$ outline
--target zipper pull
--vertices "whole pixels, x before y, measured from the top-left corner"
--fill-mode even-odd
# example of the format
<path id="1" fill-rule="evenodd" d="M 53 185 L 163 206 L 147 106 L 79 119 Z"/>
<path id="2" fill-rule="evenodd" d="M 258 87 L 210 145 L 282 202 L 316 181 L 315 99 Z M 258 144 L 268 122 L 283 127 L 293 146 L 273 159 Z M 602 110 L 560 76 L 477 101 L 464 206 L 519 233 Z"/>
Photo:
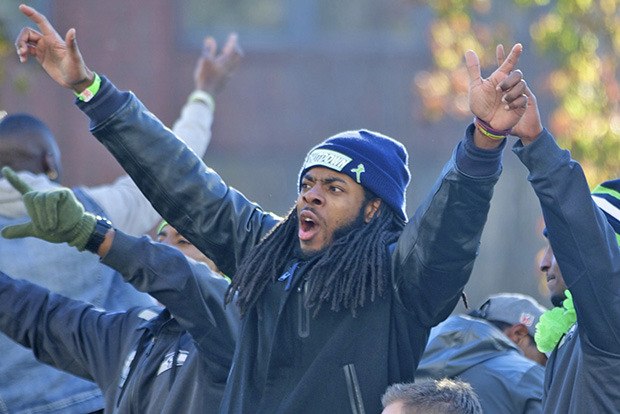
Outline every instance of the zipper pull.
<path id="1" fill-rule="evenodd" d="M 297 289 L 298 293 L 298 335 L 301 338 L 307 338 L 310 334 L 310 310 L 305 304 L 305 300 L 308 294 L 308 281 L 303 280 Z"/>
<path id="2" fill-rule="evenodd" d="M 299 266 L 299 262 L 295 262 L 287 271 L 278 278 L 278 281 L 282 281 L 280 282 L 286 281 L 285 290 L 287 291 L 291 288 L 293 280 L 294 280 L 295 272 L 298 266 Z"/>
<path id="3" fill-rule="evenodd" d="M 156 337 L 154 335 L 150 340 L 145 351 L 145 355 L 148 357 L 153 349 Z"/>

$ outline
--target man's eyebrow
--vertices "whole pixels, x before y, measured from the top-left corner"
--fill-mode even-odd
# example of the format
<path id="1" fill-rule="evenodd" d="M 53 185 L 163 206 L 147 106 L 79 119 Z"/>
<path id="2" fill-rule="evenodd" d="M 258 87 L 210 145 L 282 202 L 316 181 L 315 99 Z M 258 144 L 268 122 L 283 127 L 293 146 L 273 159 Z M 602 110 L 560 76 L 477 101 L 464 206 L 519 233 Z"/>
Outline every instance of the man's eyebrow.
<path id="1" fill-rule="evenodd" d="M 302 180 L 316 181 L 316 178 L 312 175 L 310 173 L 306 173 L 302 178 Z"/>
<path id="2" fill-rule="evenodd" d="M 339 177 L 335 176 L 330 176 L 326 178 L 321 179 L 317 179 L 316 177 L 309 173 L 307 173 L 303 176 L 302 180 L 305 179 L 313 182 L 320 181 L 325 184 L 328 184 L 336 182 L 346 184 L 348 183 L 343 179 Z"/>
<path id="3" fill-rule="evenodd" d="M 345 184 L 347 183 L 344 179 L 337 177 L 329 177 L 322 180 L 325 184 L 328 184 L 336 182 Z"/>

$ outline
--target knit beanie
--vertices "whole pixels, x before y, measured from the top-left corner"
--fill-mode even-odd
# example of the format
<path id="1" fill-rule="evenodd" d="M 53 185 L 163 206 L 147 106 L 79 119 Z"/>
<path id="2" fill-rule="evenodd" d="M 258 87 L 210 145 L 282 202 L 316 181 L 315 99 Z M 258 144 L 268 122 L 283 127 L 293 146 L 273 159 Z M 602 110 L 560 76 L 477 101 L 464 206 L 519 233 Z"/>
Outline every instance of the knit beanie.
<path id="1" fill-rule="evenodd" d="M 326 167 L 347 175 L 380 198 L 404 221 L 407 221 L 406 208 L 406 188 L 410 180 L 410 173 L 408 167 L 408 155 L 404 146 L 396 140 L 376 132 L 364 130 L 342 132 L 327 139 L 310 150 L 306 157 L 298 177 L 298 188 L 301 188 L 302 179 L 306 172 L 315 166 Z"/>
<path id="2" fill-rule="evenodd" d="M 597 206 L 603 211 L 608 221 L 611 225 L 615 232 L 618 243 L 620 246 L 620 179 L 616 179 L 614 180 L 606 181 L 596 187 L 592 192 L 592 198 Z"/>

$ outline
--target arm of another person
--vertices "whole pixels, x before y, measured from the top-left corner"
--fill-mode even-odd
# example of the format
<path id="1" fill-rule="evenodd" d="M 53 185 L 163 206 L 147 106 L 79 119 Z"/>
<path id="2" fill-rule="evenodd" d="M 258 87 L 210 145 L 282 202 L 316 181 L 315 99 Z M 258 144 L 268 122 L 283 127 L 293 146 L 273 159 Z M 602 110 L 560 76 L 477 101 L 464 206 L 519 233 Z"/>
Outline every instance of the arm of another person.
<path id="1" fill-rule="evenodd" d="M 264 213 L 260 207 L 248 201 L 242 194 L 227 186 L 215 172 L 209 168 L 129 92 L 120 92 L 103 76 L 100 91 L 88 102 L 78 102 L 79 107 L 89 116 L 93 133 L 116 158 L 160 214 L 165 219 L 195 246 L 218 264 L 219 268 L 227 274 L 234 275 L 238 264 L 248 252 L 280 219 L 273 215 Z M 29 56 L 35 56 L 44 69 L 59 85 L 80 93 L 93 84 L 95 74 L 86 67 L 77 46 L 74 29 L 68 30 L 65 40 L 61 38 L 45 17 L 29 6 L 21 5 L 20 10 L 39 26 L 40 32 L 30 28 L 23 28 L 15 42 L 20 61 L 25 62 Z"/>
<path id="2" fill-rule="evenodd" d="M 127 313 L 109 313 L 95 309 L 92 305 L 55 294 L 39 286 L 24 280 L 15 280 L 0 271 L 0 330 L 9 337 L 22 345 L 31 349 L 38 360 L 70 373 L 95 382 L 104 390 L 117 380 L 116 376 L 125 356 L 123 341 L 135 330 L 137 316 L 131 316 Z"/>
<path id="3" fill-rule="evenodd" d="M 203 157 L 211 139 L 211 128 L 215 106 L 213 97 L 222 90 L 232 73 L 239 64 L 242 54 L 235 34 L 231 34 L 221 53 L 217 55 L 217 44 L 212 37 L 205 38 L 202 53 L 196 64 L 194 72 L 194 90 L 182 110 L 180 118 L 176 121 L 172 129 L 173 133 L 182 140 L 198 157 Z M 156 223 L 161 218 L 128 175 L 118 178 L 114 183 L 84 189 L 103 209 L 118 228 L 132 235 L 139 235 L 147 233 Z"/>
<path id="4" fill-rule="evenodd" d="M 227 280 L 214 273 L 207 265 L 189 259 L 176 249 L 160 243 L 155 243 L 147 237 L 137 238 L 126 235 L 119 231 L 110 230 L 106 235 L 106 239 L 98 251 L 103 263 L 119 271 L 127 281 L 139 290 L 150 294 L 166 307 L 179 322 L 192 336 L 203 356 L 225 367 L 230 367 L 239 329 L 239 317 L 236 305 L 224 306 L 224 296 L 229 284 Z"/>
<path id="5" fill-rule="evenodd" d="M 238 317 L 235 306 L 224 309 L 223 298 L 229 284 L 225 279 L 214 275 L 210 268 L 187 258 L 177 249 L 151 241 L 148 237 L 136 238 L 125 234 L 110 227 L 101 235 L 95 215 L 86 211 L 70 189 L 64 188 L 42 191 L 35 191 L 8 167 L 4 167 L 1 172 L 12 185 L 23 194 L 22 199 L 30 216 L 31 221 L 2 228 L 2 237 L 11 238 L 36 237 L 52 243 L 65 243 L 82 251 L 87 249 L 105 258 L 103 262 L 121 273 L 124 278 L 140 290 L 149 293 L 164 304 L 194 338 L 205 356 L 209 356 L 224 367 L 230 366 L 238 328 Z"/>
<path id="6" fill-rule="evenodd" d="M 483 228 L 486 221 L 494 186 L 501 172 L 501 154 L 506 139 L 493 139 L 482 133 L 477 121 L 467 129 L 465 139 L 460 142 L 425 202 L 420 206 L 400 237 L 393 258 L 393 286 L 402 305 L 425 326 L 431 327 L 443 320 L 452 312 L 471 273 L 478 250 Z M 523 95 L 524 85 L 521 72 L 514 69 L 522 50 L 521 45 L 517 44 L 512 49 L 507 58 L 503 60 L 503 48 L 499 45 L 497 50 L 499 67 L 488 79 L 481 79 L 478 56 L 471 50 L 465 55 L 470 77 L 470 108 L 473 114 L 498 130 L 509 130 L 523 115 L 527 98 Z"/>
<path id="7" fill-rule="evenodd" d="M 513 150 L 529 171 L 528 179 L 532 185 L 541 205 L 550 243 L 566 284 L 572 295 L 577 315 L 580 335 L 597 348 L 618 355 L 620 351 L 620 251 L 614 232 L 602 212 L 593 201 L 589 187 L 582 168 L 579 163 L 571 158 L 569 151 L 561 149 L 550 134 L 542 126 L 535 96 L 528 89 L 531 116 L 523 119 L 516 134 L 521 139 L 515 143 Z"/>

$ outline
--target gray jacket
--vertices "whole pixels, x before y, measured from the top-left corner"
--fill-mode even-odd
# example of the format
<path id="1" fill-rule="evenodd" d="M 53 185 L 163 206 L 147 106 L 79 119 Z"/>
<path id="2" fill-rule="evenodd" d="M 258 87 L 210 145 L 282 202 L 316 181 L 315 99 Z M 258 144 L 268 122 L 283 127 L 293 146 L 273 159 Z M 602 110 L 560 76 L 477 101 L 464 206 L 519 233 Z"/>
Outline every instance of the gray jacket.
<path id="1" fill-rule="evenodd" d="M 463 315 L 454 315 L 431 330 L 430 338 L 416 374 L 417 379 L 428 378 L 438 379 L 446 377 L 457 378 L 470 383 L 480 398 L 480 402 L 485 413 L 524 413 L 533 414 L 542 412 L 542 399 L 544 368 L 524 356 L 521 351 L 503 332 L 484 320 Z"/>
<path id="2" fill-rule="evenodd" d="M 455 306 L 472 270 L 494 185 L 500 174 L 501 151 L 477 151 L 471 142 L 474 129 L 470 125 L 466 138 L 458 146 L 427 199 L 408 223 L 394 248 L 391 275 L 392 287 L 385 296 L 365 305 L 354 318 L 350 312 L 333 312 L 325 308 L 314 318 L 304 306 L 304 277 L 297 277 L 292 289 L 285 291 L 276 281 L 269 286 L 244 320 L 221 410 L 225 413 L 257 413 L 380 412 L 380 396 L 391 383 L 412 380 L 431 327 L 446 318 Z M 77 102 L 90 118 L 93 134 L 108 148 L 165 219 L 215 262 L 227 274 L 232 274 L 248 253 L 279 220 L 276 216 L 266 213 L 232 188 L 181 143 L 130 93 L 119 92 L 104 78 L 100 91 L 89 103 Z"/>
<path id="3" fill-rule="evenodd" d="M 81 253 L 65 244 L 52 244 L 33 237 L 12 240 L 0 238 L 0 270 L 17 278 L 23 278 L 69 297 L 91 303 L 95 306 L 113 311 L 122 311 L 134 306 L 154 306 L 152 298 L 137 291 L 125 283 L 120 275 L 111 268 L 101 265 L 98 256 L 87 252 Z M 56 413 L 79 414 L 103 408 L 104 400 L 96 384 L 68 374 L 36 361 L 31 351 L 15 343 L 7 336 L 0 334 L 0 351 L 2 355 L 0 362 L 0 414 L 25 413 Z M 95 214 L 105 215 L 104 211 L 80 189 L 74 189 L 76 196 L 87 210 Z M 0 227 L 26 222 L 29 217 L 10 218 L 3 216 L 0 210 Z"/>
<path id="4" fill-rule="evenodd" d="M 223 297 L 229 283 L 224 278 L 217 276 L 205 265 L 187 258 L 174 248 L 152 242 L 146 237 L 138 239 L 117 232 L 111 249 L 103 261 L 123 274 L 124 278 L 140 290 L 150 293 L 168 307 L 164 309 L 135 307 L 125 312 L 104 311 L 84 302 L 70 299 L 23 280 L 15 280 L 0 272 L 0 330 L 22 345 L 30 348 L 39 361 L 96 383 L 104 394 L 106 413 L 200 413 L 217 411 L 229 371 L 238 331 L 238 314 L 232 306 L 224 310 Z"/>
<path id="5" fill-rule="evenodd" d="M 86 253 L 82 254 L 75 249 L 63 244 L 54 245 L 35 238 L 7 239 L 0 238 L 0 270 L 16 278 L 23 278 L 71 298 L 88 302 L 98 307 L 113 311 L 126 310 L 133 306 L 151 306 L 155 303 L 147 295 L 141 294 L 123 281 L 121 276 L 108 267 L 101 265 L 98 256 Z M 96 384 L 76 377 L 36 361 L 31 352 L 0 333 L 0 414 L 25 414 L 36 413 L 81 414 L 101 409 L 104 404 L 104 398 Z M 112 183 L 75 189 L 76 195 L 88 211 L 111 219 L 116 227 L 129 234 L 141 235 L 149 231 L 161 219 L 128 176 L 122 176 Z M 199 155 L 204 154 L 211 136 L 210 129 L 213 117 L 213 108 L 200 102 L 188 102 L 182 109 L 181 117 L 174 123 L 173 130 Z M 21 194 L 10 185 L 7 180 L 0 176 L 0 228 L 28 220 L 26 209 Z M 20 171 L 19 176 L 36 190 L 45 190 L 59 187 L 44 174 L 36 174 Z"/>
<path id="6" fill-rule="evenodd" d="M 514 147 L 514 151 L 530 172 L 528 177 L 540 201 L 549 239 L 566 285 L 572 294 L 578 321 L 561 341 L 548 360 L 546 367 L 543 402 L 544 413 L 617 413 L 620 409 L 620 251 L 613 228 L 608 223 L 603 213 L 593 202 L 588 184 L 581 167 L 576 161 L 571 159 L 569 152 L 560 148 L 550 134 L 545 130 L 538 139 L 528 146 L 522 146 L 519 140 Z"/>

